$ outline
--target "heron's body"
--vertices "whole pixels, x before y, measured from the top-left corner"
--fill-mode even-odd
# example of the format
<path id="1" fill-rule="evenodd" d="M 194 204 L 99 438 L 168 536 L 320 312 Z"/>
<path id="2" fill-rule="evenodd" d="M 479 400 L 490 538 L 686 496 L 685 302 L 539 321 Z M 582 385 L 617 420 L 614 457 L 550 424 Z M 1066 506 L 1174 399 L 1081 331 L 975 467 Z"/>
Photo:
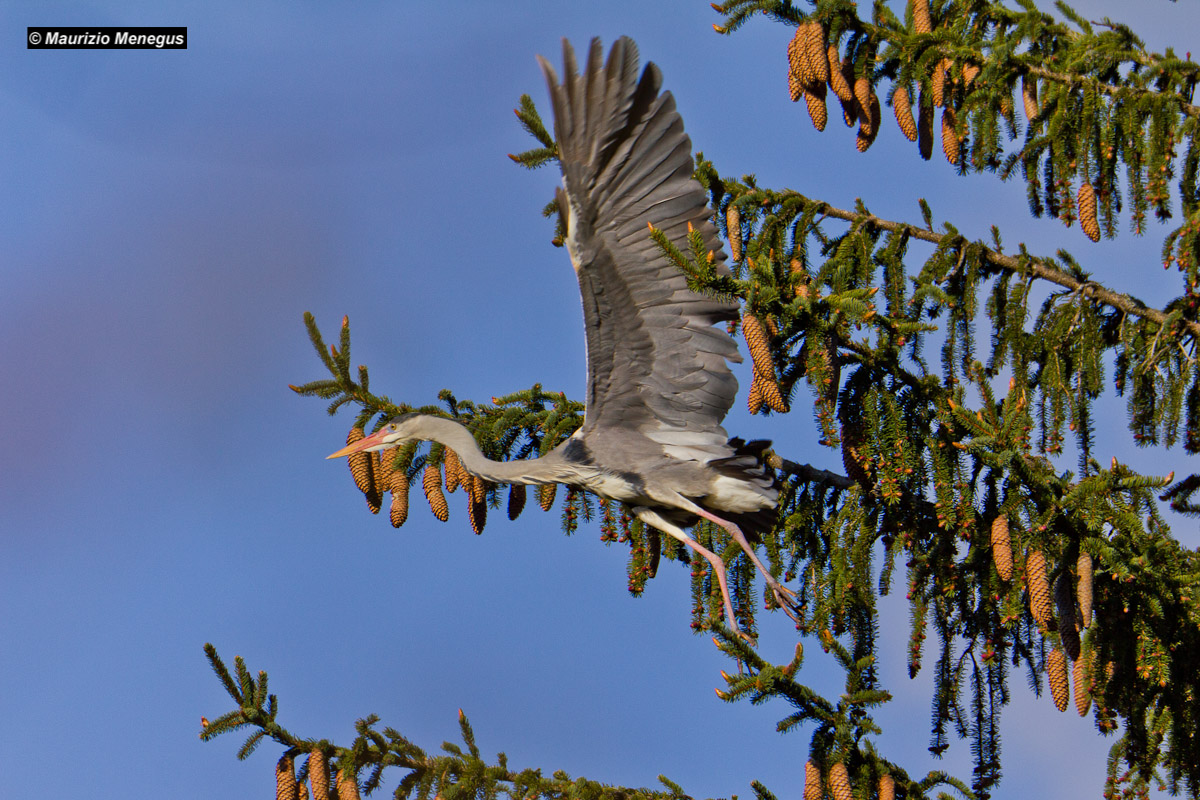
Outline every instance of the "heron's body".
<path id="1" fill-rule="evenodd" d="M 413 439 L 435 440 L 455 450 L 467 472 L 496 483 L 564 483 L 628 505 L 641 520 L 694 548 L 711 563 L 722 589 L 726 614 L 736 630 L 723 562 L 682 529 L 703 517 L 727 530 L 757 566 L 784 605 L 792 595 L 764 568 L 742 530 L 753 535 L 773 525 L 778 496 L 775 475 L 762 464 L 763 442 L 744 443 L 728 437 L 721 423 L 735 399 L 738 384 L 727 363 L 741 360 L 732 337 L 718 326 L 739 318 L 739 304 L 693 291 L 679 268 L 662 256 L 648 232 L 648 225 L 662 232 L 679 250 L 689 252 L 688 233 L 697 230 L 717 272 L 729 274 L 704 190 L 694 178 L 691 145 L 669 92 L 660 92 L 661 76 L 652 63 L 639 75 L 634 42 L 623 37 L 615 43 L 605 64 L 598 40 L 593 40 L 585 70 L 579 75 L 572 47 L 564 41 L 565 77 L 561 84 L 547 61 L 540 60 L 550 88 L 563 184 L 557 202 L 567 230 L 565 239 L 580 285 L 587 343 L 588 373 L 585 420 L 581 428 L 542 458 L 498 463 L 483 456 L 469 431 L 451 420 L 411 413 L 391 420 L 376 433 L 334 454 L 383 449 Z"/>

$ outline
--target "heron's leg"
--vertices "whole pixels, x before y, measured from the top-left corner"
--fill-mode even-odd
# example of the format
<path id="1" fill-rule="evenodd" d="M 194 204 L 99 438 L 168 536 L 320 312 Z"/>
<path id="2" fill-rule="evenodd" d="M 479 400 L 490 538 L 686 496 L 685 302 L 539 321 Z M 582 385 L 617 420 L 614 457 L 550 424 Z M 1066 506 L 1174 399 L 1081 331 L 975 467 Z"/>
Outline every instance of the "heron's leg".
<path id="1" fill-rule="evenodd" d="M 726 567 L 722 559 L 710 550 L 706 549 L 679 527 L 669 522 L 652 509 L 645 507 L 637 507 L 633 509 L 636 516 L 644 522 L 669 535 L 696 551 L 710 563 L 717 578 L 722 594 L 725 614 L 735 634 L 753 643 L 753 638 L 742 632 L 735 617 L 727 583 Z"/>
<path id="2" fill-rule="evenodd" d="M 751 560 L 772 590 L 784 611 L 795 621 L 800 622 L 793 609 L 797 598 L 795 593 L 778 582 L 758 557 L 754 549 L 740 529 L 735 523 L 723 519 L 696 505 L 696 513 L 727 531 L 739 545 Z"/>

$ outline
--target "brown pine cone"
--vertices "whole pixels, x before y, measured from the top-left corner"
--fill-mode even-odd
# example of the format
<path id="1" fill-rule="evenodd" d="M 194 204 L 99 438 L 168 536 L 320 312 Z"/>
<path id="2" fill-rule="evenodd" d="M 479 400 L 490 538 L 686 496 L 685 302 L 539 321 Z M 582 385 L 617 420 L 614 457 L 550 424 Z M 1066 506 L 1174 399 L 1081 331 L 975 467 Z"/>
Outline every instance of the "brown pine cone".
<path id="1" fill-rule="evenodd" d="M 860 152 L 865 152 L 871 145 L 877 136 L 881 121 L 881 112 L 880 103 L 875 93 L 871 91 L 866 112 L 860 111 L 860 127 L 856 139 L 856 149 Z"/>
<path id="2" fill-rule="evenodd" d="M 928 0 L 913 0 L 912 4 L 913 12 L 913 24 L 914 32 L 919 33 L 930 33 L 932 30 L 932 24 Z"/>
<path id="3" fill-rule="evenodd" d="M 836 46 L 831 43 L 827 49 L 827 66 L 829 78 L 828 83 L 829 87 L 844 104 L 854 101 L 854 95 L 852 85 L 846 74 Z"/>
<path id="4" fill-rule="evenodd" d="M 918 139 L 919 153 L 924 160 L 929 160 L 931 157 L 933 142 L 932 126 L 933 122 L 933 107 L 924 96 L 924 91 L 922 88 L 918 106 Z"/>
<path id="5" fill-rule="evenodd" d="M 1008 518 L 1006 514 L 1000 514 L 993 520 L 991 528 L 991 545 L 993 558 L 998 574 L 1002 580 L 1007 581 L 1011 579 L 1013 562 Z"/>
<path id="6" fill-rule="evenodd" d="M 854 82 L 853 87 L 854 97 L 859 110 L 860 124 L 862 124 L 862 119 L 870 116 L 864 112 L 869 111 L 873 94 L 870 80 L 865 76 L 857 78 Z"/>
<path id="7" fill-rule="evenodd" d="M 805 765 L 805 777 L 803 795 L 804 800 L 821 800 L 823 793 L 820 770 L 810 758 Z"/>
<path id="8" fill-rule="evenodd" d="M 1041 629 L 1047 629 L 1051 618 L 1051 605 L 1050 590 L 1047 575 L 1045 558 L 1040 551 L 1033 550 L 1028 553 L 1026 561 L 1026 576 L 1031 614 Z"/>
<path id="9" fill-rule="evenodd" d="M 556 493 L 557 484 L 553 483 L 543 484 L 538 486 L 538 502 L 543 511 L 549 511 L 553 506 Z"/>
<path id="10" fill-rule="evenodd" d="M 934 71 L 931 77 L 931 92 L 934 105 L 940 107 L 945 106 L 946 71 L 950 62 L 946 59 L 941 59 L 935 66 Z"/>
<path id="11" fill-rule="evenodd" d="M 804 56 L 808 66 L 809 80 L 805 87 L 806 91 L 811 92 L 816 86 L 826 84 L 829 78 L 829 68 L 827 56 L 827 48 L 826 33 L 822 24 L 817 21 L 811 21 L 800 29 L 806 29 Z"/>
<path id="12" fill-rule="evenodd" d="M 407 519 L 409 506 L 409 483 L 404 470 L 395 470 L 390 477 L 389 490 L 392 494 L 392 499 L 390 509 L 390 522 L 393 527 L 398 528 L 402 526 Z"/>
<path id="13" fill-rule="evenodd" d="M 848 89 L 848 94 L 845 98 L 839 94 L 839 100 L 842 107 L 844 121 L 847 127 L 854 125 L 858 120 L 860 114 L 858 102 L 855 96 L 854 86 L 856 82 L 854 71 L 854 65 L 848 52 L 841 62 L 841 70 L 842 80 Z"/>
<path id="14" fill-rule="evenodd" d="M 982 70 L 981 67 L 971 63 L 965 63 L 962 68 L 963 78 L 965 86 L 969 87 L 978 76 Z"/>
<path id="15" fill-rule="evenodd" d="M 1067 656 L 1073 661 L 1078 660 L 1081 645 L 1079 637 L 1074 599 L 1069 572 L 1064 570 L 1059 575 L 1054 584 L 1054 596 L 1057 614 L 1058 629 L 1063 648 Z"/>
<path id="16" fill-rule="evenodd" d="M 276 800 L 298 800 L 298 789 L 294 769 L 294 762 L 291 756 L 285 755 L 278 760 L 276 767 Z"/>
<path id="17" fill-rule="evenodd" d="M 526 485 L 522 484 L 511 484 L 509 490 L 507 508 L 507 515 L 509 520 L 514 520 L 518 518 L 524 508 L 526 501 Z"/>
<path id="18" fill-rule="evenodd" d="M 837 762 L 830 767 L 828 776 L 829 786 L 834 800 L 853 800 L 853 794 L 846 766 L 843 762 Z"/>
<path id="19" fill-rule="evenodd" d="M 451 449 L 447 447 L 444 451 L 443 463 L 445 469 L 446 485 L 445 487 L 447 492 L 453 493 L 462 485 L 466 484 L 464 477 L 466 474 L 456 453 Z"/>
<path id="20" fill-rule="evenodd" d="M 379 513 L 381 500 L 380 495 L 376 493 L 373 472 L 374 454 L 360 451 L 349 455 L 347 461 L 354 480 L 357 487 L 364 495 L 371 513 Z M 351 429 L 347 437 L 347 445 L 355 443 L 365 437 L 365 431 L 360 425 Z"/>
<path id="21" fill-rule="evenodd" d="M 483 531 L 486 521 L 487 509 L 487 505 L 485 501 L 476 500 L 473 496 L 468 496 L 468 516 L 472 529 L 476 535 L 480 535 Z"/>
<path id="22" fill-rule="evenodd" d="M 770 352 L 768 336 L 763 324 L 752 313 L 744 312 L 742 323 L 743 333 L 751 355 L 754 373 L 757 379 L 762 400 L 772 410 L 781 413 L 787 412 L 787 406 L 783 399 L 776 381 L 774 365 Z"/>
<path id="23" fill-rule="evenodd" d="M 1039 112 L 1037 81 L 1035 77 L 1027 75 L 1022 77 L 1022 97 L 1026 116 L 1031 123 Z"/>
<path id="24" fill-rule="evenodd" d="M 448 518 L 448 505 L 442 490 L 442 477 L 439 465 L 428 463 L 425 467 L 423 478 L 423 489 L 432 511 L 440 521 L 445 522 Z"/>
<path id="25" fill-rule="evenodd" d="M 1092 615 L 1093 593 L 1093 564 L 1092 557 L 1087 552 L 1081 552 L 1077 561 L 1077 569 L 1078 581 L 1076 589 L 1082 627 L 1087 628 L 1090 624 Z"/>
<path id="26" fill-rule="evenodd" d="M 793 102 L 798 101 L 804 94 L 804 89 L 807 82 L 807 64 L 804 58 L 803 48 L 805 36 L 801 25 L 787 46 L 788 66 L 788 76 L 789 94 Z"/>
<path id="27" fill-rule="evenodd" d="M 900 128 L 907 139 L 914 142 L 917 140 L 917 125 L 912 113 L 907 89 L 903 86 L 897 86 L 892 96 L 892 101 L 895 117 Z"/>
<path id="28" fill-rule="evenodd" d="M 1048 679 L 1054 704 L 1060 712 L 1065 711 L 1068 705 L 1070 693 L 1068 674 L 1066 660 L 1062 651 L 1055 648 L 1048 651 L 1046 659 L 1046 667 Z"/>
<path id="29" fill-rule="evenodd" d="M 345 768 L 338 770 L 337 777 L 336 788 L 338 800 L 360 800 L 360 796 L 359 789 L 355 775 Z"/>
<path id="30" fill-rule="evenodd" d="M 1078 194 L 1078 208 L 1081 227 L 1089 239 L 1094 242 L 1099 242 L 1101 235 L 1097 214 L 1097 203 L 1094 188 L 1090 182 L 1084 181 L 1080 187 Z"/>
<path id="31" fill-rule="evenodd" d="M 894 779 L 888 774 L 884 774 L 879 778 L 878 795 L 878 800 L 894 800 L 895 792 L 895 788 Z"/>
<path id="32" fill-rule="evenodd" d="M 1087 668 L 1085 660 L 1081 658 L 1075 661 L 1073 666 L 1074 694 L 1074 705 L 1079 716 L 1083 717 L 1087 716 L 1091 703 L 1091 697 L 1088 687 Z"/>
<path id="33" fill-rule="evenodd" d="M 740 222 L 740 213 L 737 207 L 731 203 L 727 208 L 726 213 L 726 217 L 728 236 L 732 260 L 736 262 L 741 260 L 742 256 L 742 234 Z"/>
<path id="34" fill-rule="evenodd" d="M 394 458 L 397 452 L 397 448 L 391 448 L 376 453 L 372 471 L 373 473 L 374 491 L 380 498 L 389 491 L 391 475 L 394 471 Z"/>
<path id="35" fill-rule="evenodd" d="M 763 408 L 763 397 L 759 378 L 756 373 L 752 373 L 752 381 L 750 390 L 748 394 L 748 409 L 751 414 L 756 414 Z"/>
<path id="36" fill-rule="evenodd" d="M 820 132 L 824 130 L 827 124 L 828 114 L 825 97 L 826 93 L 826 87 L 824 83 L 818 85 L 816 91 L 807 91 L 804 95 L 808 113 L 814 127 Z"/>
<path id="37" fill-rule="evenodd" d="M 308 762 L 309 777 L 312 787 L 312 794 L 313 800 L 330 800 L 330 780 L 328 764 L 324 754 L 318 749 L 314 749 L 310 754 Z"/>
<path id="38" fill-rule="evenodd" d="M 960 141 L 955 129 L 956 116 L 953 108 L 947 107 L 943 110 L 942 119 L 942 140 L 944 156 L 951 165 L 958 165 Z"/>

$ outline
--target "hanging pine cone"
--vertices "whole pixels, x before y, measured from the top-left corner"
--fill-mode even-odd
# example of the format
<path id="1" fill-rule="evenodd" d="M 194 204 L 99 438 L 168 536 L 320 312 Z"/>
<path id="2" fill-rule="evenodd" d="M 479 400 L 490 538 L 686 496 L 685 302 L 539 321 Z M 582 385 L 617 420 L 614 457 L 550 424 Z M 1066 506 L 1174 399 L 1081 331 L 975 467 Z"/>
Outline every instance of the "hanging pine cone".
<path id="1" fill-rule="evenodd" d="M 962 68 L 964 84 L 968 88 L 978 76 L 982 70 L 981 67 L 971 63 L 965 63 Z"/>
<path id="2" fill-rule="evenodd" d="M 307 784 L 301 781 L 298 785 L 298 796 L 299 800 L 309 800 L 309 792 Z"/>
<path id="3" fill-rule="evenodd" d="M 770 351 L 767 334 L 762 324 L 754 315 L 747 312 L 743 314 L 742 324 L 743 333 L 751 355 L 754 373 L 758 380 L 763 402 L 774 411 L 784 413 L 788 410 L 777 385 L 774 366 Z"/>
<path id="4" fill-rule="evenodd" d="M 1008 518 L 1006 514 L 1000 514 L 993 520 L 991 528 L 991 545 L 993 557 L 997 572 L 1002 580 L 1009 581 L 1012 575 L 1012 553 Z"/>
<path id="5" fill-rule="evenodd" d="M 918 140 L 919 152 L 924 161 L 931 158 L 933 142 L 932 126 L 933 122 L 933 107 L 924 96 L 924 89 L 922 89 L 918 105 Z"/>
<path id="6" fill-rule="evenodd" d="M 1024 106 L 1024 110 L 1028 120 L 1031 124 L 1039 112 L 1037 81 L 1035 77 L 1028 75 L 1022 76 L 1022 97 Z"/>
<path id="7" fill-rule="evenodd" d="M 823 25 L 817 21 L 812 21 L 800 28 L 806 30 L 804 53 L 805 60 L 808 66 L 808 82 L 805 88 L 807 92 L 812 92 L 816 86 L 825 84 L 829 78 L 826 35 Z"/>
<path id="8" fill-rule="evenodd" d="M 886 773 L 879 778 L 878 795 L 878 800 L 894 800 L 895 792 L 895 787 L 894 780 L 890 775 Z"/>
<path id="9" fill-rule="evenodd" d="M 898 86 L 893 93 L 892 101 L 895 117 L 900 128 L 907 139 L 914 142 L 917 140 L 917 125 L 912 113 L 908 92 L 904 86 Z"/>
<path id="10" fill-rule="evenodd" d="M 539 506 L 545 511 L 549 511 L 553 506 L 556 492 L 557 484 L 553 483 L 539 485 L 537 489 Z"/>
<path id="11" fill-rule="evenodd" d="M 314 749 L 309 756 L 308 765 L 309 777 L 312 787 L 312 794 L 313 800 L 330 800 L 330 780 L 328 764 L 324 754 L 318 749 Z"/>
<path id="12" fill-rule="evenodd" d="M 848 89 L 847 96 L 838 95 L 842 109 L 844 122 L 848 128 L 858 121 L 860 114 L 858 103 L 854 93 L 854 85 L 856 81 L 853 62 L 849 53 L 842 59 L 840 69 L 842 80 Z"/>
<path id="13" fill-rule="evenodd" d="M 860 111 L 860 127 L 856 139 L 856 149 L 860 152 L 865 152 L 871 145 L 877 136 L 881 121 L 881 107 L 877 96 L 872 90 L 869 94 L 868 106 L 865 111 Z"/>
<path id="14" fill-rule="evenodd" d="M 361 800 L 359 789 L 355 775 L 344 767 L 338 770 L 337 776 L 336 787 L 338 800 Z"/>
<path id="15" fill-rule="evenodd" d="M 1082 627 L 1087 628 L 1090 624 L 1092 615 L 1093 593 L 1093 564 L 1092 557 L 1087 552 L 1080 552 L 1077 561 L 1077 569 L 1078 581 L 1076 589 Z"/>
<path id="16" fill-rule="evenodd" d="M 931 93 L 934 106 L 941 107 L 945 105 L 946 72 L 950 62 L 946 59 L 941 59 L 935 67 L 931 79 Z"/>
<path id="17" fill-rule="evenodd" d="M 804 800 L 821 800 L 823 793 L 820 770 L 810 758 L 805 765 L 805 777 L 803 795 Z"/>
<path id="18" fill-rule="evenodd" d="M 463 479 L 466 474 L 456 453 L 451 448 L 445 448 L 444 453 L 443 462 L 445 470 L 446 484 L 446 491 L 452 493 L 456 491 L 460 485 L 464 485 L 467 482 Z"/>
<path id="19" fill-rule="evenodd" d="M 843 762 L 837 762 L 830 767 L 828 776 L 830 789 L 833 796 L 834 800 L 853 800 L 853 794 L 846 766 Z"/>
<path id="20" fill-rule="evenodd" d="M 276 800 L 298 800 L 298 789 L 295 775 L 293 757 L 285 755 L 278 760 L 276 767 Z"/>
<path id="21" fill-rule="evenodd" d="M 807 83 L 807 64 L 804 57 L 803 47 L 805 38 L 801 26 L 797 30 L 787 47 L 789 96 L 794 103 L 804 95 L 804 88 Z"/>
<path id="22" fill-rule="evenodd" d="M 472 529 L 476 535 L 480 535 L 483 531 L 486 522 L 487 508 L 486 501 L 477 500 L 472 496 L 468 496 L 468 516 Z"/>
<path id="23" fill-rule="evenodd" d="M 1026 562 L 1026 576 L 1031 614 L 1041 629 L 1048 628 L 1051 617 L 1051 605 L 1050 590 L 1047 575 L 1045 558 L 1040 551 L 1032 550 L 1028 554 Z"/>
<path id="24" fill-rule="evenodd" d="M 748 410 L 753 415 L 758 413 L 763 408 L 763 397 L 759 378 L 757 373 L 753 373 L 751 387 L 748 396 Z"/>
<path id="25" fill-rule="evenodd" d="M 1091 697 L 1088 687 L 1086 660 L 1081 658 L 1075 661 L 1073 666 L 1074 696 L 1074 705 L 1079 716 L 1085 717 L 1090 709 L 1091 703 Z"/>
<path id="26" fill-rule="evenodd" d="M 947 107 L 943 110 L 942 119 L 942 140 L 944 156 L 951 165 L 958 165 L 960 141 L 955 129 L 956 118 L 953 108 Z"/>
<path id="27" fill-rule="evenodd" d="M 1057 614 L 1058 629 L 1063 648 L 1067 656 L 1073 661 L 1079 660 L 1080 644 L 1073 593 L 1069 574 L 1065 569 L 1059 575 L 1054 584 L 1054 596 Z"/>
<path id="28" fill-rule="evenodd" d="M 372 470 L 374 491 L 381 498 L 389 491 L 391 476 L 394 471 L 394 458 L 398 448 L 391 448 L 376 453 Z"/>
<path id="29" fill-rule="evenodd" d="M 443 522 L 448 521 L 448 505 L 442 490 L 442 477 L 439 465 L 427 463 L 425 467 L 423 479 L 423 489 L 432 511 L 437 518 Z"/>
<path id="30" fill-rule="evenodd" d="M 1070 691 L 1066 659 L 1061 651 L 1055 648 L 1048 651 L 1046 659 L 1046 667 L 1048 679 L 1054 704 L 1060 712 L 1065 711 L 1069 701 Z"/>
<path id="31" fill-rule="evenodd" d="M 1094 242 L 1099 242 L 1101 235 L 1097 215 L 1097 203 L 1094 188 L 1090 182 L 1085 181 L 1081 184 L 1078 194 L 1078 210 L 1081 227 L 1089 239 Z"/>
<path id="32" fill-rule="evenodd" d="M 507 507 L 507 515 L 509 520 L 516 520 L 522 512 L 526 502 L 526 485 L 522 484 L 512 484 L 509 488 Z"/>
<path id="33" fill-rule="evenodd" d="M 828 86 L 843 103 L 848 103 L 854 101 L 854 94 L 850 80 L 845 73 L 839 55 L 837 47 L 832 44 L 828 46 L 826 55 L 828 74 Z"/>
<path id="34" fill-rule="evenodd" d="M 826 87 L 824 83 L 818 85 L 816 91 L 808 91 L 804 94 L 807 110 L 813 125 L 818 132 L 824 131 L 827 123 L 828 115 L 825 97 L 826 93 Z"/>
<path id="35" fill-rule="evenodd" d="M 736 262 L 741 260 L 742 256 L 742 235 L 740 219 L 740 213 L 737 207 L 731 203 L 726 210 L 726 217 L 728 236 L 732 261 Z"/>
<path id="36" fill-rule="evenodd" d="M 354 480 L 357 487 L 364 495 L 371 513 L 379 513 L 381 500 L 380 494 L 376 494 L 373 473 L 374 454 L 360 451 L 349 455 L 347 461 Z M 365 437 L 364 429 L 359 425 L 351 429 L 347 437 L 347 445 L 355 443 Z"/>
<path id="37" fill-rule="evenodd" d="M 870 116 L 865 112 L 869 111 L 873 94 L 870 80 L 865 76 L 857 78 L 854 82 L 853 87 L 854 97 L 859 111 L 860 123 L 861 125 L 862 118 Z"/>
<path id="38" fill-rule="evenodd" d="M 932 32 L 932 24 L 928 0 L 913 0 L 912 5 L 913 13 L 912 15 L 914 32 L 920 34 Z"/>
<path id="39" fill-rule="evenodd" d="M 404 470 L 395 470 L 392 474 L 389 481 L 389 491 L 393 494 L 390 509 L 390 522 L 393 527 L 398 528 L 402 526 L 407 519 L 409 506 L 409 483 Z"/>

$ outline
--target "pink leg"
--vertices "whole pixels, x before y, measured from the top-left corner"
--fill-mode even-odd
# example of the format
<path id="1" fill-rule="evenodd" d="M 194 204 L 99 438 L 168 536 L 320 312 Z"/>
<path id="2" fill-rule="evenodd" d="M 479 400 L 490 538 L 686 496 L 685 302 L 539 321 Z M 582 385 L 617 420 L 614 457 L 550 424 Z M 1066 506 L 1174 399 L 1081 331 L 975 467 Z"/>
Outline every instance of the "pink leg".
<path id="1" fill-rule="evenodd" d="M 795 621 L 800 621 L 793 609 L 796 598 L 795 593 L 780 584 L 768 570 L 758 557 L 754 549 L 736 524 L 718 517 L 697 505 L 696 513 L 727 531 L 739 545 L 751 560 L 773 591 L 777 600 L 788 615 Z"/>

